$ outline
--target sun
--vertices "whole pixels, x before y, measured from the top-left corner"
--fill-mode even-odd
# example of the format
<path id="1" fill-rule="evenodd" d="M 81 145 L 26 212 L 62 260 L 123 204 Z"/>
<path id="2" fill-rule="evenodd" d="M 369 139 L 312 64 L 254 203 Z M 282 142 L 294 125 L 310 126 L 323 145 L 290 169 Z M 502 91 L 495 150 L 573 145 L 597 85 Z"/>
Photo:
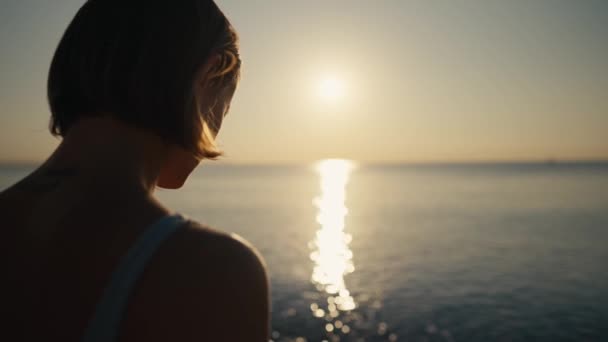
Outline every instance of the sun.
<path id="1" fill-rule="evenodd" d="M 345 93 L 345 86 L 344 82 L 340 79 L 334 76 L 326 76 L 319 82 L 318 87 L 318 94 L 320 98 L 326 101 L 335 101 L 340 99 L 344 97 Z"/>

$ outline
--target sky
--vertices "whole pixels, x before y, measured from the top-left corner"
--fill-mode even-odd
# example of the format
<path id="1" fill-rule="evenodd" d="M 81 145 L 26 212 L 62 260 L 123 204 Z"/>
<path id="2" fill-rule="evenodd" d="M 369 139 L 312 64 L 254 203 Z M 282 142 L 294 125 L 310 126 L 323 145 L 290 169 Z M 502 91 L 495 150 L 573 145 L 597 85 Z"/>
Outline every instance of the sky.
<path id="1" fill-rule="evenodd" d="M 297 163 L 326 158 L 344 158 L 367 162 L 494 161 L 566 159 L 608 159 L 608 1 L 524 0 L 503 1 L 493 0 L 380 0 L 303 0 L 216 0 L 240 34 L 243 63 L 243 78 L 219 136 L 219 145 L 226 153 L 225 161 L 237 163 Z M 84 0 L 1 0 L 0 25 L 0 161 L 42 161 L 60 142 L 48 133 L 49 110 L 46 101 L 46 78 L 52 54 L 63 32 Z"/>

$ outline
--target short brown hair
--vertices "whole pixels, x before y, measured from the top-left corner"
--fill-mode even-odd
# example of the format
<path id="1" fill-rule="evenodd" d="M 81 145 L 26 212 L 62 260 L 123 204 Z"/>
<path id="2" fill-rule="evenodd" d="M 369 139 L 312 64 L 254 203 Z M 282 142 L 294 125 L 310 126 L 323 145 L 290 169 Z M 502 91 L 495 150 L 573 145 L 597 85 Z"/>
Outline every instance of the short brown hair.
<path id="1" fill-rule="evenodd" d="M 193 84 L 196 71 L 213 55 L 219 55 L 219 62 L 213 66 L 208 79 L 212 90 L 218 92 L 223 88 L 235 85 L 239 77 L 240 65 L 237 42 L 237 34 L 225 16 L 212 0 L 88 0 L 80 9 L 64 33 L 51 63 L 48 80 L 48 100 L 52 114 L 50 128 L 53 135 L 65 136 L 72 125 L 81 118 L 110 113 L 119 120 L 154 132 L 167 142 L 177 144 L 203 158 L 214 158 L 222 154 L 216 148 L 212 132 L 213 113 L 204 113 L 202 118 L 196 109 Z"/>

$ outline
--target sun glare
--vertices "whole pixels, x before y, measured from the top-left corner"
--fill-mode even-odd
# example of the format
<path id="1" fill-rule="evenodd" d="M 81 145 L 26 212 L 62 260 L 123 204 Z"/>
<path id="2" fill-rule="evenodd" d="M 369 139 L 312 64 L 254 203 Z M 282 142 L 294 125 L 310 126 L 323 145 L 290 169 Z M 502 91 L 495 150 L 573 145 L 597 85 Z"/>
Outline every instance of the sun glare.
<path id="1" fill-rule="evenodd" d="M 321 98 L 326 101 L 333 101 L 341 99 L 345 94 L 345 86 L 344 82 L 340 79 L 336 77 L 332 76 L 328 76 L 321 80 L 318 87 L 318 93 Z"/>

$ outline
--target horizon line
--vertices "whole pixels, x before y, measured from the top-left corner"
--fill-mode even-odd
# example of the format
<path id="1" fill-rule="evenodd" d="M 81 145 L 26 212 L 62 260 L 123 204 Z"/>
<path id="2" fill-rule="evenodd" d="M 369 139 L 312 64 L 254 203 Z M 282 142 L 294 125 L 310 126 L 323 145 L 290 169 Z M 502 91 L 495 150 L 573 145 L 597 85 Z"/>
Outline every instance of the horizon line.
<path id="1" fill-rule="evenodd" d="M 248 166 L 285 166 L 310 165 L 323 160 L 332 159 L 340 159 L 352 161 L 360 165 L 377 166 L 392 166 L 409 165 L 413 166 L 434 165 L 485 165 L 518 164 L 547 165 L 556 164 L 608 164 L 608 158 L 566 158 L 562 159 L 556 158 L 539 158 L 535 159 L 531 158 L 511 159 L 464 159 L 460 160 L 450 159 L 443 160 L 439 159 L 433 160 L 420 160 L 370 161 L 336 157 L 334 158 L 323 158 L 311 160 L 293 161 L 238 161 L 230 160 L 206 161 L 203 165 Z M 33 161 L 23 160 L 0 160 L 0 166 L 35 166 L 43 164 L 44 160 Z"/>

